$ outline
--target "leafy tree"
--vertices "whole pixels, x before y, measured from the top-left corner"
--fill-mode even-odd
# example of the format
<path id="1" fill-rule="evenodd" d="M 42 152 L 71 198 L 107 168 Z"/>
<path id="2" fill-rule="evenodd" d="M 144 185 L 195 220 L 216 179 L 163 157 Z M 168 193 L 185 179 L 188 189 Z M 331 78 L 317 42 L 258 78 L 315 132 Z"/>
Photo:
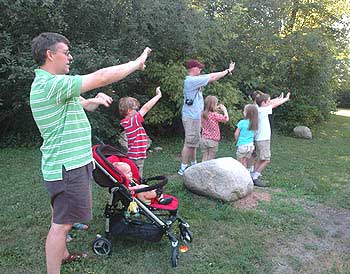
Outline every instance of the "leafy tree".
<path id="1" fill-rule="evenodd" d="M 346 81 L 349 77 L 348 16 L 350 8 L 346 0 L 333 1 L 329 0 L 234 0 L 179 0 L 175 1 L 155 0 L 106 0 L 97 2 L 90 0 L 79 1 L 67 0 L 60 1 L 46 0 L 0 0 L 0 40 L 0 144 L 5 145 L 40 143 L 38 132 L 31 116 L 29 105 L 29 92 L 35 66 L 30 53 L 30 40 L 41 32 L 49 31 L 60 32 L 69 38 L 74 59 L 71 68 L 71 74 L 85 74 L 106 66 L 122 63 L 136 58 L 146 45 L 154 49 L 145 72 L 138 72 L 117 83 L 100 90 L 112 96 L 116 103 L 109 109 L 100 108 L 97 112 L 88 114 L 94 134 L 114 143 L 119 130 L 119 118 L 117 104 L 119 98 L 126 95 L 136 97 L 143 103 L 153 96 L 156 86 L 160 85 L 164 95 L 155 108 L 148 115 L 145 125 L 158 135 L 166 134 L 169 128 L 176 129 L 181 128 L 182 87 L 185 74 L 184 62 L 190 58 L 197 58 L 206 64 L 205 72 L 218 71 L 226 67 L 230 60 L 236 61 L 236 69 L 233 75 L 207 87 L 204 93 L 216 95 L 228 108 L 231 118 L 227 131 L 232 135 L 234 125 L 241 116 L 241 110 L 254 89 L 260 89 L 274 96 L 292 90 L 292 101 L 277 110 L 273 121 L 282 129 L 288 131 L 298 124 L 313 125 L 328 118 L 330 111 L 334 108 L 340 94 L 345 94 L 349 87 Z M 83 96 L 94 96 L 96 91 Z"/>

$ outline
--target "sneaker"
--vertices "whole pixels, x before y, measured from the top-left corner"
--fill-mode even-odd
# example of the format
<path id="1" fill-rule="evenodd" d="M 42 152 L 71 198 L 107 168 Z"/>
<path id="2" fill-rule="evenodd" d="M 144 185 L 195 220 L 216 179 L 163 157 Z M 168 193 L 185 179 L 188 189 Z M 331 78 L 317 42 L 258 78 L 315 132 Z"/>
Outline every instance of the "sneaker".
<path id="1" fill-rule="evenodd" d="M 266 183 L 265 183 L 258 178 L 257 179 L 253 179 L 253 182 L 255 186 L 262 187 L 266 187 L 267 186 Z"/>
<path id="2" fill-rule="evenodd" d="M 72 235 L 73 234 L 67 234 L 66 237 L 66 242 L 68 243 L 74 240 L 74 239 Z"/>
<path id="3" fill-rule="evenodd" d="M 166 198 L 160 198 L 158 201 L 159 204 L 163 205 L 167 205 L 171 203 L 173 199 L 172 197 L 168 197 Z"/>
<path id="4" fill-rule="evenodd" d="M 183 169 L 181 167 L 179 168 L 177 173 L 181 176 L 183 175 L 186 169 L 187 168 Z"/>

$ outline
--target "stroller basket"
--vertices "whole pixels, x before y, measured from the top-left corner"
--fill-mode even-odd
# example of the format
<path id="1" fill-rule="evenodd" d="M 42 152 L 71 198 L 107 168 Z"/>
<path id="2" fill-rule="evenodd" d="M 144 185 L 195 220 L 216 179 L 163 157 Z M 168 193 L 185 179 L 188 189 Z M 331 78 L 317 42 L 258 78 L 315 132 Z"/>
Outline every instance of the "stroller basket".
<path id="1" fill-rule="evenodd" d="M 160 228 L 155 225 L 151 223 L 140 222 L 134 221 L 128 221 L 123 217 L 119 215 L 111 219 L 111 233 L 114 235 L 118 235 L 129 236 L 148 241 L 152 242 L 156 242 L 160 241 L 164 233 Z"/>

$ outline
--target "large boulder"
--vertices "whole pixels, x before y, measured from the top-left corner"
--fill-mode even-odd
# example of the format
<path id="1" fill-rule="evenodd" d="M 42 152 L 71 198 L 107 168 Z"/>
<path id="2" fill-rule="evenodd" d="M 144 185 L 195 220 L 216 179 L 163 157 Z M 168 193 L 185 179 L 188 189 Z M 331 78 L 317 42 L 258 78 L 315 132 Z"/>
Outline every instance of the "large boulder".
<path id="1" fill-rule="evenodd" d="M 196 164 L 186 169 L 184 173 L 184 184 L 191 191 L 200 195 L 206 196 L 225 201 L 235 201 L 251 193 L 253 189 L 253 183 L 249 171 L 238 161 L 230 157 L 225 157 L 211 160 Z"/>
<path id="2" fill-rule="evenodd" d="M 312 133 L 310 129 L 311 128 L 309 128 L 305 126 L 298 126 L 294 128 L 293 131 L 296 137 L 301 138 L 308 139 L 312 139 Z"/>

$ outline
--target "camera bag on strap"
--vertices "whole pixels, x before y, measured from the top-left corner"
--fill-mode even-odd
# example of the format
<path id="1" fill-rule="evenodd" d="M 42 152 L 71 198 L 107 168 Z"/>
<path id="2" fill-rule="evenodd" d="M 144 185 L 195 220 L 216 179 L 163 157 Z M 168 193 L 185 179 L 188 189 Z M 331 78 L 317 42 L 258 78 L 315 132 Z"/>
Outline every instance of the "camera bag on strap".
<path id="1" fill-rule="evenodd" d="M 190 99 L 186 98 L 185 101 L 185 103 L 188 105 L 192 105 L 194 101 L 194 100 L 196 97 L 199 91 L 198 89 L 194 97 L 192 98 L 194 99 Z"/>

